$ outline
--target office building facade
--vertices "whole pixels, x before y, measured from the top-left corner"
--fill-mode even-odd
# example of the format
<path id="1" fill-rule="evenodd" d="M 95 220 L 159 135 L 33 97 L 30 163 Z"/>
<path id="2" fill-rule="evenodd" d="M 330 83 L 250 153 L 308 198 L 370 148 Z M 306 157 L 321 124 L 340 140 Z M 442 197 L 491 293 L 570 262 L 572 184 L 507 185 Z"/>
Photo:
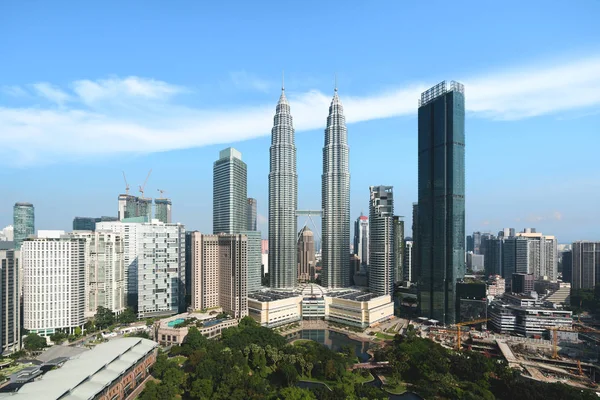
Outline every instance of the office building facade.
<path id="1" fill-rule="evenodd" d="M 219 279 L 220 275 L 219 260 L 219 246 L 218 235 L 206 235 L 196 231 L 190 233 L 191 239 L 191 306 L 193 310 L 201 310 L 210 308 L 219 307 L 220 302 L 219 295 Z"/>
<path id="2" fill-rule="evenodd" d="M 97 222 L 105 222 L 116 221 L 119 219 L 116 217 L 103 216 L 101 217 L 74 217 L 72 226 L 74 231 L 95 231 Z"/>
<path id="3" fill-rule="evenodd" d="M 422 94 L 419 104 L 418 117 L 419 152 L 418 159 L 418 234 L 417 240 L 420 277 L 419 282 L 419 303 L 421 315 L 448 324 L 455 323 L 456 283 L 464 277 L 465 270 L 465 101 L 463 84 L 455 82 L 442 82 Z"/>
<path id="4" fill-rule="evenodd" d="M 247 289 L 248 293 L 260 290 L 262 278 L 261 269 L 262 262 L 261 245 L 261 231 L 242 231 L 241 233 L 247 237 L 247 253 L 248 257 L 247 264 Z"/>
<path id="5" fill-rule="evenodd" d="M 246 230 L 251 231 L 257 231 L 257 200 L 253 198 L 248 198 L 247 201 L 247 226 Z"/>
<path id="6" fill-rule="evenodd" d="M 218 160 L 214 162 L 213 169 L 213 233 L 238 233 L 247 229 L 247 166 L 242 160 L 242 154 L 235 149 L 230 147 L 221 151 Z"/>
<path id="7" fill-rule="evenodd" d="M 60 330 L 73 334 L 76 328 L 82 328 L 85 323 L 85 274 L 86 246 L 85 239 L 64 235 L 60 238 L 31 238 L 23 241 L 21 251 L 23 267 L 23 327 L 27 330 L 43 336 L 49 336 Z"/>
<path id="8" fill-rule="evenodd" d="M 297 187 L 296 157 L 295 134 L 289 104 L 283 87 L 277 106 L 271 133 L 269 184 L 269 207 L 268 223 L 269 247 L 268 269 L 271 288 L 286 289 L 294 288 L 297 284 Z"/>
<path id="9" fill-rule="evenodd" d="M 403 264 L 404 280 L 406 282 L 413 282 L 414 280 L 413 264 L 414 250 L 414 242 L 408 238 L 404 243 L 404 260 Z"/>
<path id="10" fill-rule="evenodd" d="M 511 279 L 513 273 L 529 274 L 534 272 L 529 259 L 530 254 L 529 247 L 529 243 L 526 238 L 512 237 L 503 241 L 502 246 L 502 276 L 506 279 Z"/>
<path id="11" fill-rule="evenodd" d="M 21 320 L 20 297 L 21 295 L 19 274 L 21 258 L 20 251 L 13 248 L 8 250 L 0 250 L 0 355 L 12 353 L 20 350 L 21 346 Z"/>
<path id="12" fill-rule="evenodd" d="M 600 283 L 600 242 L 582 241 L 577 241 L 572 244 L 572 289 L 592 289 L 596 285 Z"/>
<path id="13" fill-rule="evenodd" d="M 300 230 L 298 244 L 298 282 L 308 282 L 315 279 L 315 268 L 316 264 L 315 255 L 315 251 L 314 234 L 307 225 Z"/>
<path id="14" fill-rule="evenodd" d="M 397 283 L 405 281 L 404 262 L 405 243 L 404 234 L 404 222 L 400 216 L 393 216 L 393 252 L 394 256 L 393 273 L 393 282 Z"/>
<path id="15" fill-rule="evenodd" d="M 350 285 L 350 268 L 349 264 L 350 244 L 350 184 L 349 161 L 349 149 L 347 139 L 347 130 L 343 111 L 343 107 L 338 95 L 336 87 L 329 111 L 325 133 L 325 140 L 323 152 L 322 199 L 322 233 L 321 237 L 322 269 L 321 280 L 324 287 L 331 288 L 342 288 Z"/>
<path id="16" fill-rule="evenodd" d="M 369 263 L 369 218 L 361 214 L 355 222 L 354 227 L 354 254 L 358 256 L 360 260 L 362 266 L 366 267 Z"/>
<path id="17" fill-rule="evenodd" d="M 24 239 L 35 233 L 35 217 L 34 206 L 30 203 L 18 202 L 14 204 L 13 213 L 13 218 L 14 240 L 16 250 L 19 250 Z"/>
<path id="18" fill-rule="evenodd" d="M 170 199 L 164 198 L 154 198 L 155 208 L 155 218 L 161 222 L 168 224 L 172 222 L 171 211 L 172 203 Z"/>
<path id="19" fill-rule="evenodd" d="M 535 278 L 533 274 L 521 273 L 513 273 L 511 283 L 511 292 L 517 294 L 522 294 L 529 295 L 534 289 L 535 282 Z"/>
<path id="20" fill-rule="evenodd" d="M 393 200 L 393 188 L 390 186 L 370 186 L 370 193 L 369 216 L 370 228 L 370 244 L 369 287 L 370 292 L 379 295 L 388 295 L 393 292 L 394 242 L 394 232 L 393 215 L 394 211 Z"/>

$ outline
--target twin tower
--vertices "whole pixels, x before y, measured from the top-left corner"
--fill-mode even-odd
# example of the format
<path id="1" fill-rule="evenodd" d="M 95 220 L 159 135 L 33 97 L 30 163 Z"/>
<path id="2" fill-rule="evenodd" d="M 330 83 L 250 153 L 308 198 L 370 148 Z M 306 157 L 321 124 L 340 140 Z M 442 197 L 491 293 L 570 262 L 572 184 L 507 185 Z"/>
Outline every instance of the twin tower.
<path id="1" fill-rule="evenodd" d="M 274 289 L 292 289 L 297 286 L 297 240 L 298 236 L 297 223 L 297 180 L 295 134 L 289 104 L 283 86 L 277 107 L 271 134 L 269 187 L 269 266 L 270 286 Z M 322 263 L 321 284 L 327 288 L 340 288 L 350 286 L 350 194 L 349 149 L 347 139 L 347 131 L 343 109 L 336 87 L 329 111 L 325 133 L 323 154 L 322 195 Z"/>

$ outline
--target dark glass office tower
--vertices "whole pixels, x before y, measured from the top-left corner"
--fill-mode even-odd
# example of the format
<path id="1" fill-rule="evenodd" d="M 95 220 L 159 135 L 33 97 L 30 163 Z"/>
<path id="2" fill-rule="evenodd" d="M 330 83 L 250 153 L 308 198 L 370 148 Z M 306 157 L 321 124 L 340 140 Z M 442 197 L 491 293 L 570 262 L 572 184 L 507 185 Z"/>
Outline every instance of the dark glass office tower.
<path id="1" fill-rule="evenodd" d="M 453 324 L 457 322 L 456 309 L 456 283 L 464 277 L 465 271 L 465 108 L 463 85 L 453 81 L 449 83 L 444 81 L 423 93 L 419 102 L 418 117 L 418 239 L 417 243 L 420 275 L 419 280 L 419 304 L 421 315 L 438 321 L 442 324 Z"/>

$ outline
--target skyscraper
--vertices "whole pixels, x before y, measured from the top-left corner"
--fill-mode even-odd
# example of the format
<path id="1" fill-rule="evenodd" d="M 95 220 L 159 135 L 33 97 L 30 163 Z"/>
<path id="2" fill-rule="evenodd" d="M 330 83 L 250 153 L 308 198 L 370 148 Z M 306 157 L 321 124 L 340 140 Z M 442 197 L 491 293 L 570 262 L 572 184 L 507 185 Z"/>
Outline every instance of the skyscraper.
<path id="1" fill-rule="evenodd" d="M 502 242 L 502 276 L 506 279 L 510 280 L 513 273 L 530 274 L 534 271 L 531 266 L 529 258 L 529 243 L 526 238 L 518 237 L 513 237 L 506 239 Z"/>
<path id="2" fill-rule="evenodd" d="M 413 244 L 414 242 L 408 237 L 404 244 L 404 260 L 403 264 L 404 280 L 407 282 L 413 282 L 414 277 L 413 276 L 413 257 L 414 251 Z"/>
<path id="3" fill-rule="evenodd" d="M 524 232 L 522 233 L 516 233 L 516 237 L 525 237 L 529 242 L 529 261 L 535 278 L 540 279 L 549 280 L 555 282 L 558 278 L 558 260 L 557 241 L 555 237 L 536 232 Z"/>
<path id="4" fill-rule="evenodd" d="M 322 201 L 323 214 L 322 219 L 322 272 L 321 276 L 323 286 L 330 288 L 346 287 L 350 285 L 350 202 L 349 148 L 347 142 L 347 131 L 343 109 L 336 87 L 330 107 L 327 122 L 323 152 Z"/>
<path id="5" fill-rule="evenodd" d="M 369 264 L 369 218 L 361 214 L 355 222 L 354 231 L 354 254 L 358 256 L 360 260 L 362 266 L 365 267 Z"/>
<path id="6" fill-rule="evenodd" d="M 257 200 L 253 198 L 248 198 L 247 201 L 247 226 L 246 230 L 251 231 L 256 231 L 257 229 Z"/>
<path id="7" fill-rule="evenodd" d="M 419 268 L 418 255 L 419 257 L 418 250 L 418 203 L 413 201 L 412 208 L 412 258 L 411 256 L 412 271 L 411 272 L 412 278 L 411 282 L 417 282 L 420 275 Z"/>
<path id="8" fill-rule="evenodd" d="M 307 282 L 315 278 L 315 250 L 314 235 L 308 226 L 304 226 L 299 233 L 298 248 L 298 280 L 301 282 Z"/>
<path id="9" fill-rule="evenodd" d="M 250 293 L 257 291 L 261 289 L 261 280 L 262 276 L 261 269 L 262 262 L 261 243 L 261 231 L 249 231 L 242 231 L 239 232 L 247 237 L 247 292 Z"/>
<path id="10" fill-rule="evenodd" d="M 404 253 L 405 249 L 404 242 L 404 222 L 400 216 L 393 216 L 393 252 L 394 256 L 393 261 L 393 283 L 403 282 L 405 274 L 404 271 Z"/>
<path id="11" fill-rule="evenodd" d="M 393 286 L 394 242 L 393 213 L 394 213 L 393 204 L 393 188 L 390 186 L 370 186 L 370 193 L 369 216 L 370 228 L 370 244 L 369 285 L 370 292 L 380 295 L 392 294 Z"/>
<path id="12" fill-rule="evenodd" d="M 238 233 L 247 229 L 247 218 L 246 214 L 247 206 L 247 166 L 242 160 L 242 154 L 235 149 L 230 147 L 221 151 L 218 160 L 214 162 L 213 171 L 213 233 Z"/>
<path id="13" fill-rule="evenodd" d="M 172 223 L 171 213 L 171 209 L 172 205 L 171 199 L 163 198 L 154 198 L 155 208 L 155 218 L 161 222 L 166 223 Z"/>
<path id="14" fill-rule="evenodd" d="M 572 243 L 572 289 L 590 289 L 600 283 L 600 242 L 580 241 Z"/>
<path id="15" fill-rule="evenodd" d="M 35 233 L 35 226 L 34 207 L 32 203 L 17 202 L 14 206 L 13 211 L 14 241 L 16 250 L 20 249 L 22 241 Z"/>
<path id="16" fill-rule="evenodd" d="M 0 251 L 0 354 L 11 353 L 20 350 L 21 338 L 21 318 L 20 301 L 21 291 L 19 279 L 20 262 L 21 260 L 20 251 L 12 249 Z"/>
<path id="17" fill-rule="evenodd" d="M 465 269 L 465 116 L 464 89 L 462 84 L 453 81 L 449 83 L 442 82 L 423 93 L 419 102 L 418 119 L 418 232 L 417 242 L 420 276 L 418 293 L 421 316 L 435 319 L 444 324 L 452 324 L 457 322 L 456 310 L 456 283 L 464 277 Z"/>
<path id="18" fill-rule="evenodd" d="M 118 220 L 129 218 L 145 217 L 148 222 L 152 219 L 152 199 L 135 196 L 127 194 L 120 194 L 118 198 Z"/>
<path id="19" fill-rule="evenodd" d="M 282 92 L 277 105 L 271 136 L 269 184 L 269 210 L 268 223 L 269 247 L 268 268 L 271 288 L 294 288 L 297 284 L 297 221 L 296 217 L 297 203 L 297 184 L 295 136 L 289 104 L 285 95 L 285 90 L 282 86 Z"/>

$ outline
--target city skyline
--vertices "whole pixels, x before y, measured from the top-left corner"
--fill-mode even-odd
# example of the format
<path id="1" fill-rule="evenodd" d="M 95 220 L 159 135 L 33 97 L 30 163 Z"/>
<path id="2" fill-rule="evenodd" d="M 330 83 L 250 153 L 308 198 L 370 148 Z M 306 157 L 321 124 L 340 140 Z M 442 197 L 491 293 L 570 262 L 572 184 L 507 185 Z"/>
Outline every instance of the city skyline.
<path id="1" fill-rule="evenodd" d="M 268 153 L 273 100 L 279 89 L 281 70 L 285 68 L 288 99 L 295 112 L 299 169 L 298 202 L 302 208 L 317 209 L 320 204 L 321 149 L 315 145 L 323 130 L 335 72 L 343 95 L 349 130 L 349 147 L 355 156 L 351 165 L 351 221 L 368 208 L 368 187 L 374 183 L 364 171 L 383 143 L 397 151 L 398 157 L 378 158 L 378 181 L 395 186 L 397 214 L 410 215 L 410 204 L 416 200 L 416 99 L 422 90 L 447 77 L 464 82 L 469 94 L 467 137 L 467 232 L 495 230 L 503 226 L 533 227 L 556 236 L 560 244 L 600 237 L 600 221 L 593 204 L 600 190 L 593 174 L 594 146 L 577 145 L 597 141 L 600 56 L 594 11 L 599 11 L 600 5 L 591 1 L 577 10 L 561 4 L 549 4 L 542 8 L 520 4 L 518 16 L 496 8 L 491 14 L 475 8 L 467 12 L 481 36 L 459 24 L 455 30 L 458 48 L 424 52 L 426 42 L 440 32 L 439 26 L 422 36 L 412 35 L 427 12 L 425 5 L 406 6 L 390 3 L 378 10 L 344 8 L 345 22 L 330 17 L 340 11 L 328 5 L 314 16 L 297 9 L 294 16 L 344 32 L 346 40 L 339 44 L 341 56 L 330 63 L 314 63 L 331 52 L 317 32 L 301 33 L 296 30 L 277 38 L 245 22 L 222 31 L 216 45 L 205 39 L 224 10 L 214 6 L 168 16 L 156 5 L 143 8 L 144 16 L 163 15 L 166 32 L 159 35 L 150 25 L 142 24 L 132 39 L 141 51 L 131 53 L 132 41 L 117 40 L 132 34 L 128 19 L 110 11 L 112 5 L 79 13 L 80 25 L 70 25 L 67 9 L 42 5 L 34 12 L 13 4 L 0 31 L 16 40 L 0 44 L 1 53 L 20 62 L 0 65 L 0 128 L 5 195 L 0 201 L 0 228 L 12 223 L 11 206 L 16 202 L 30 202 L 36 205 L 36 226 L 42 229 L 68 229 L 74 216 L 115 216 L 115 194 L 123 192 L 122 170 L 134 188 L 143 181 L 149 168 L 154 168 L 146 193 L 158 195 L 157 188 L 166 190 L 173 203 L 173 219 L 205 233 L 212 231 L 210 184 L 212 163 L 218 151 L 232 144 L 242 152 L 249 167 L 249 195 L 258 199 L 258 228 L 266 238 Z M 276 11 L 260 4 L 255 10 L 235 9 L 232 21 L 249 14 L 259 23 L 288 15 L 286 7 Z M 80 43 L 65 43 L 63 36 L 91 38 L 81 25 L 100 32 L 92 49 Z M 408 15 L 406 24 L 394 25 L 394 36 L 382 35 L 381 29 L 398 15 Z M 442 4 L 439 13 L 461 19 L 463 14 L 450 5 Z M 364 17 L 370 30 L 355 32 L 346 27 Z M 204 51 L 214 55 L 215 62 L 205 66 L 198 57 Z M 511 23 L 513 30 L 499 34 L 494 24 Z M 480 36 L 492 38 L 495 45 L 482 50 Z M 164 59 L 184 60 L 176 70 Z M 113 26 L 108 31 L 102 19 L 110 17 Z M 268 37 L 269 46 L 254 46 Z M 248 32 L 239 42 L 239 28 Z M 445 58 L 443 70 L 434 61 Z M 577 154 L 577 163 L 569 162 L 571 154 Z M 450 57 L 459 50 L 465 58 Z M 200 51 L 187 51 L 193 43 Z M 183 170 L 195 171 L 191 179 Z M 47 67 L 37 69 L 41 59 Z"/>

